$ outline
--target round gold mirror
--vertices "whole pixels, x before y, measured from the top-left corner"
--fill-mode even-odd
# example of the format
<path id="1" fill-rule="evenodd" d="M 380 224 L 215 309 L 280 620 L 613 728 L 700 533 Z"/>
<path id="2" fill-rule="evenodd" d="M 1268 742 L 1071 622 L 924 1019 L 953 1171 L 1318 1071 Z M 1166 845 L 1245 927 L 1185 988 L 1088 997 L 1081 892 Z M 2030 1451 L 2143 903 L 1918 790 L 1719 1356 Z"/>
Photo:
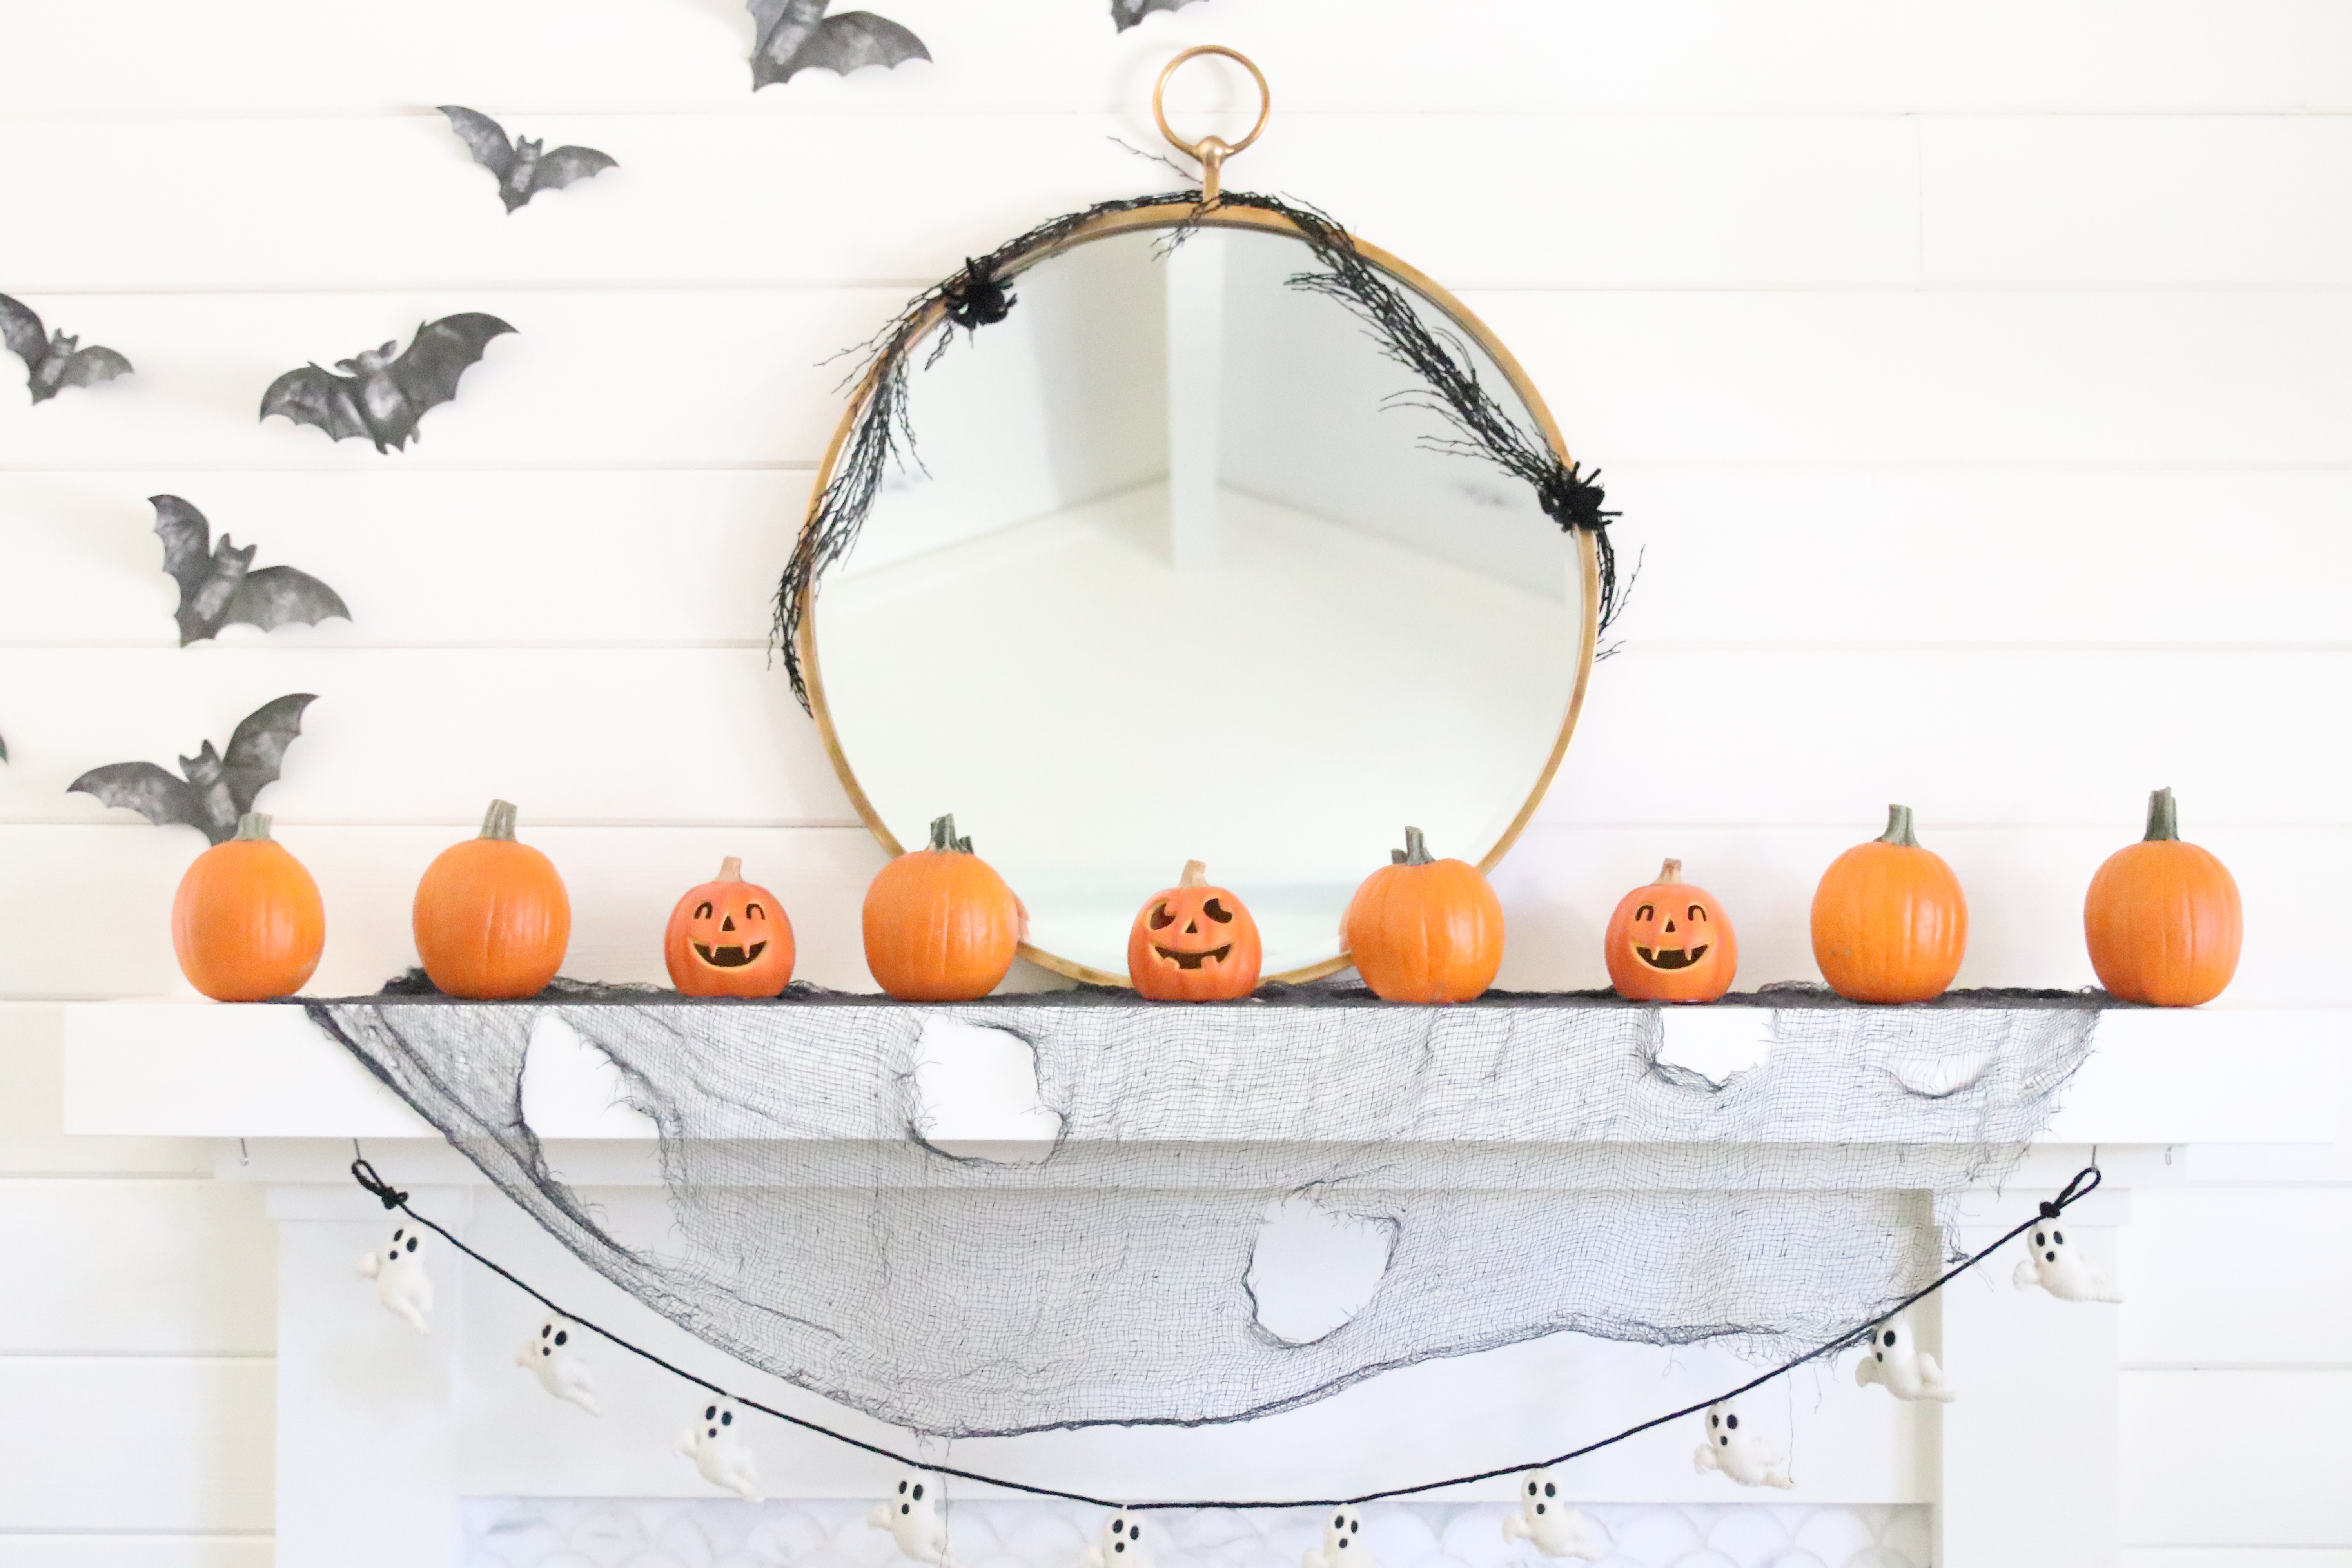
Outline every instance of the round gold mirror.
<path id="1" fill-rule="evenodd" d="M 1591 670 L 1603 595 L 1594 528 L 1565 526 L 1553 474 L 1577 478 L 1545 405 L 1507 349 L 1452 295 L 1391 256 L 1342 236 L 1357 292 L 1332 288 L 1332 231 L 1263 197 L 1127 205 L 1012 248 L 904 317 L 835 436 L 789 590 L 795 666 L 835 767 L 866 824 L 893 853 L 924 843 L 930 820 L 950 812 L 1028 908 L 1026 957 L 1079 980 L 1124 984 L 1127 931 L 1145 900 L 1198 858 L 1256 915 L 1267 978 L 1307 979 L 1343 966 L 1339 920 L 1355 886 L 1418 826 L 1435 852 L 1493 867 L 1527 823 L 1565 752 Z M 1464 416 L 1465 377 L 1487 412 Z"/>

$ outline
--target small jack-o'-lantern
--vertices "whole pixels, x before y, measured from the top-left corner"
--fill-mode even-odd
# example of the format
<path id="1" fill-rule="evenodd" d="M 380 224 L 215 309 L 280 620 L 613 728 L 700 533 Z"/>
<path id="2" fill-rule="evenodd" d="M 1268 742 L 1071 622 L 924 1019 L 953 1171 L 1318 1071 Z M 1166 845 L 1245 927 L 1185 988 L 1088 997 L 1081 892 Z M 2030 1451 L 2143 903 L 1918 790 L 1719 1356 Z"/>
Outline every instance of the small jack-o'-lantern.
<path id="1" fill-rule="evenodd" d="M 796 955 L 793 930 L 782 906 L 766 888 L 742 880 L 740 858 L 727 857 L 715 880 L 688 889 L 673 910 L 665 936 L 665 960 L 674 984 L 683 994 L 698 996 L 771 997 L 780 994 L 791 979 Z"/>
<path id="2" fill-rule="evenodd" d="M 1622 996 L 1638 1001 L 1710 1002 L 1729 990 L 1737 969 L 1737 942 L 1731 923 L 1714 897 L 1703 889 L 1683 882 L 1680 860 L 1666 859 L 1656 882 L 1630 891 L 1614 910 L 1605 934 L 1605 962 L 1613 986 Z"/>
<path id="3" fill-rule="evenodd" d="M 1129 978 L 1138 993 L 1146 999 L 1178 1001 L 1231 1000 L 1247 996 L 1256 986 L 1262 962 L 1261 938 L 1249 910 L 1230 890 L 1206 883 L 1204 862 L 1188 860 L 1178 886 L 1156 893 L 1137 916 L 1127 950 Z"/>

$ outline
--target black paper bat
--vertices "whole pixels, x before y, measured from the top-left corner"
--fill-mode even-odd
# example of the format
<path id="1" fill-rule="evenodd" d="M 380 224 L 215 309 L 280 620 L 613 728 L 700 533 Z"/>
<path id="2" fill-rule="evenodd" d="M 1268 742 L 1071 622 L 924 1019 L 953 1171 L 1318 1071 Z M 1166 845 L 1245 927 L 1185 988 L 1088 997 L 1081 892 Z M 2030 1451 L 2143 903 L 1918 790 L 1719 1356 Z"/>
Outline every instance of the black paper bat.
<path id="1" fill-rule="evenodd" d="M 225 533 L 215 547 L 211 544 L 207 520 L 194 505 L 174 495 L 150 497 L 156 512 L 155 531 L 163 542 L 165 572 L 180 585 L 181 597 L 177 616 L 182 646 L 215 637 L 226 624 L 250 624 L 267 631 L 289 623 L 315 624 L 331 617 L 351 618 L 349 609 L 330 586 L 308 574 L 285 565 L 251 570 L 257 545 L 237 549 Z"/>
<path id="2" fill-rule="evenodd" d="M 63 386 L 89 386 L 132 372 L 131 363 L 117 352 L 100 345 L 79 349 L 79 338 L 59 331 L 48 336 L 37 313 L 13 298 L 0 293 L 0 341 L 26 363 L 32 402 L 37 405 L 54 396 Z"/>
<path id="3" fill-rule="evenodd" d="M 488 313 L 463 313 L 421 325 L 408 349 L 395 357 L 393 341 L 338 363 L 341 376 L 313 363 L 278 377 L 264 393 L 259 418 L 281 415 L 297 424 L 316 425 L 336 440 L 355 437 L 370 437 L 380 453 L 404 447 L 415 435 L 418 421 L 426 411 L 455 397 L 460 375 L 478 361 L 490 339 L 516 329 Z"/>
<path id="4" fill-rule="evenodd" d="M 1139 24 L 1146 16 L 1154 12 L 1173 11 L 1193 0 L 1110 0 L 1110 9 L 1118 30 L 1122 32 Z"/>
<path id="5" fill-rule="evenodd" d="M 830 0 L 746 0 L 758 34 L 751 58 L 755 89 L 782 81 L 806 68 L 828 68 L 845 75 L 865 66 L 894 67 L 910 59 L 931 59 L 922 41 L 907 27 L 869 12 L 854 11 L 829 17 L 824 15 Z"/>
<path id="6" fill-rule="evenodd" d="M 541 190 L 560 189 L 618 165 L 616 160 L 597 150 L 567 144 L 545 153 L 542 142 L 522 139 L 510 142 L 502 126 L 490 117 L 460 106 L 439 106 L 457 135 L 466 143 L 475 161 L 498 176 L 499 195 L 509 214 L 530 202 Z"/>
<path id="7" fill-rule="evenodd" d="M 118 763 L 89 770 L 69 785 L 67 793 L 88 793 L 107 805 L 131 808 L 157 826 L 183 824 L 197 827 L 215 846 L 234 837 L 240 816 L 252 810 L 259 790 L 278 778 L 287 746 L 299 734 L 302 710 L 316 699 L 310 694 L 289 694 L 258 708 L 237 725 L 224 757 L 206 741 L 197 757 L 179 759 L 184 781 L 157 765 L 143 762 Z"/>

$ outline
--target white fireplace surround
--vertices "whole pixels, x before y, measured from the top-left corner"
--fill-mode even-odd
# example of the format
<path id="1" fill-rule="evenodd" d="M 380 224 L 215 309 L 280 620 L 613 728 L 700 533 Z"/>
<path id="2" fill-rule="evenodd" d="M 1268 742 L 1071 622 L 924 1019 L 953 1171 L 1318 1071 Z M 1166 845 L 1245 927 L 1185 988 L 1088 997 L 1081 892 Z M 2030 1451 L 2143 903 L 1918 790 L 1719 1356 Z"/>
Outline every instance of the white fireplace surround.
<path id="1" fill-rule="evenodd" d="M 1307 1495 L 1496 1464 L 1559 1447 L 1563 1429 L 1610 1431 L 1744 1380 L 1754 1369 L 1716 1352 L 1555 1339 L 1397 1372 L 1299 1411 L 1239 1426 L 1095 1430 L 926 1445 L 734 1364 L 638 1307 L 563 1252 L 296 1007 L 105 1002 L 69 1008 L 65 1049 L 65 1129 L 73 1133 L 214 1137 L 223 1179 L 263 1183 L 279 1231 L 277 1562 L 292 1568 L 888 1568 L 887 1540 L 858 1521 L 895 1473 L 887 1463 L 755 1416 L 751 1432 L 772 1501 L 758 1508 L 713 1498 L 673 1446 L 698 1394 L 608 1347 L 593 1359 L 607 1398 L 602 1420 L 550 1399 L 512 1363 L 540 1309 L 445 1247 L 432 1264 L 439 1297 L 429 1338 L 383 1312 L 352 1267 L 389 1222 L 346 1173 L 354 1138 L 417 1207 L 555 1297 L 704 1375 L 784 1409 L 940 1460 L 1118 1496 Z M 2011 1289 L 2004 1257 L 1946 1290 L 1921 1324 L 1962 1394 L 1952 1406 L 1907 1406 L 1853 1384 L 1847 1365 L 1807 1369 L 1749 1397 L 1759 1420 L 1790 1441 L 1797 1489 L 1752 1495 L 1691 1467 L 1696 1425 L 1654 1430 L 1571 1467 L 1574 1495 L 1610 1531 L 1612 1568 L 1672 1563 L 1687 1568 L 2076 1568 L 2116 1559 L 2118 1342 L 2114 1310 Z M 2327 1143 L 2337 1139 L 2339 1011 L 2252 1008 L 2106 1012 L 2057 1120 L 2003 1192 L 1968 1194 L 1959 1243 L 1978 1247 L 2005 1230 L 2096 1152 L 2105 1184 L 2073 1212 L 2092 1257 L 2112 1260 L 2133 1189 L 2180 1180 L 2190 1145 Z M 583 1055 L 568 1072 L 534 1048 L 526 1109 L 555 1163 L 593 1196 L 649 1181 L 647 1131 Z M 919 1074 L 933 1140 L 1014 1159 L 1044 1134 L 1016 1054 L 940 1031 Z M 1099 1510 L 950 1488 L 960 1568 L 1075 1568 Z M 1501 1568 L 1501 1482 L 1371 1510 L 1381 1568 Z M 1171 1568 L 1288 1568 L 1312 1532 L 1304 1515 L 1169 1515 L 1161 1556 Z M 1754 1059 L 1764 1037 L 1761 1009 L 1666 1010 L 1664 1058 L 1719 1080 Z"/>

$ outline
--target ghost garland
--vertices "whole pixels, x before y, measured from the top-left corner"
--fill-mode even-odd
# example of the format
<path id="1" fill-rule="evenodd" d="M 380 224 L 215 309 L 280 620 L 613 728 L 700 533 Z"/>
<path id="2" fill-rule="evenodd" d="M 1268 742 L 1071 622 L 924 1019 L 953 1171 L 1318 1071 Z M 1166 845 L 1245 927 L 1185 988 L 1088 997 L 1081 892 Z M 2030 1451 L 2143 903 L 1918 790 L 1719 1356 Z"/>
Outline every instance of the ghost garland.
<path id="1" fill-rule="evenodd" d="M 530 1298 L 548 1312 L 537 1342 L 527 1342 L 516 1357 L 554 1394 L 596 1410 L 584 1363 L 567 1374 L 535 1349 L 569 1350 L 553 1338 L 585 1331 L 705 1391 L 711 1396 L 677 1444 L 707 1481 L 751 1501 L 761 1500 L 757 1466 L 736 1418 L 747 1409 L 908 1467 L 894 1495 L 873 1506 L 867 1522 L 890 1532 L 901 1553 L 931 1568 L 955 1568 L 939 1509 L 939 1477 L 948 1476 L 1027 1494 L 1114 1509 L 1101 1544 L 1087 1549 L 1085 1568 L 1150 1568 L 1133 1514 L 1150 1510 L 1330 1508 L 1321 1547 L 1305 1552 L 1302 1568 L 1379 1568 L 1361 1535 L 1360 1504 L 1508 1477 L 1523 1481 L 1517 1510 L 1502 1525 L 1506 1542 L 1527 1540 L 1546 1556 L 1592 1559 L 1605 1553 L 1607 1544 L 1591 1520 L 1558 1504 L 1557 1468 L 1660 1426 L 1703 1415 L 1704 1438 L 1693 1455 L 1697 1472 L 1717 1472 L 1741 1487 L 1793 1488 L 1787 1454 L 1744 1420 L 1738 1399 L 1800 1367 L 1867 1345 L 1856 1382 L 1882 1384 L 1898 1398 L 1946 1400 L 1953 1397 L 1936 1362 L 1911 1340 L 1908 1310 L 2030 1232 L 2033 1251 L 2015 1272 L 2018 1288 L 2057 1279 L 2063 1289 L 2105 1289 L 2108 1294 L 2061 1296 L 2073 1300 L 2118 1300 L 2107 1276 L 2065 1247 L 2056 1220 L 2102 1184 L 2098 1167 L 2088 1165 L 2035 1215 L 1895 1305 L 1886 1315 L 1776 1366 L 1702 1405 L 1676 1409 L 1552 1458 L 1334 1499 L 1172 1500 L 1135 1503 L 945 1466 L 922 1467 L 905 1454 L 739 1395 L 565 1309 L 409 1205 L 409 1194 L 387 1184 L 361 1155 L 350 1166 L 353 1180 L 385 1206 L 405 1216 L 385 1246 L 360 1259 L 360 1274 L 375 1279 L 378 1302 L 425 1334 L 434 1293 L 420 1243 L 428 1231 Z"/>
<path id="2" fill-rule="evenodd" d="M 1326 296 L 1353 314 L 1383 354 L 1414 377 L 1415 386 L 1396 400 L 1436 414 L 1456 435 L 1430 442 L 1435 448 L 1491 462 L 1532 487 L 1541 509 L 1564 531 L 1588 534 L 1595 543 L 1600 587 L 1596 636 L 1618 616 L 1630 577 L 1622 584 L 1607 525 L 1619 515 L 1607 508 L 1598 474 L 1588 474 L 1515 422 L 1481 381 L 1463 343 L 1431 328 L 1402 289 L 1360 251 L 1346 229 L 1320 211 L 1266 195 L 1227 191 L 1205 207 L 1197 190 L 1115 199 L 1049 220 L 1008 241 L 918 297 L 866 344 L 853 403 L 859 407 L 833 471 L 797 541 L 775 595 L 772 641 L 803 708 L 810 706 L 798 637 L 815 585 L 853 549 L 891 462 L 915 450 L 916 439 L 908 419 L 908 375 L 917 348 L 941 321 L 970 332 L 1003 319 L 1018 302 L 1010 286 L 1020 271 L 1056 253 L 1073 237 L 1102 217 L 1159 206 L 1191 206 L 1192 216 L 1171 228 L 1168 244 L 1179 244 L 1220 208 L 1242 208 L 1278 215 L 1288 222 L 1318 266 L 1287 279 L 1292 288 Z M 925 363 L 932 363 L 952 342 L 952 331 L 941 331 Z"/>
<path id="3" fill-rule="evenodd" d="M 949 1552 L 945 1521 L 939 1512 L 940 1489 L 936 1479 L 921 1471 L 910 1471 L 899 1479 L 893 1495 L 873 1505 L 866 1519 L 869 1527 L 887 1531 L 898 1551 L 907 1558 L 939 1568 L 954 1568 Z"/>

